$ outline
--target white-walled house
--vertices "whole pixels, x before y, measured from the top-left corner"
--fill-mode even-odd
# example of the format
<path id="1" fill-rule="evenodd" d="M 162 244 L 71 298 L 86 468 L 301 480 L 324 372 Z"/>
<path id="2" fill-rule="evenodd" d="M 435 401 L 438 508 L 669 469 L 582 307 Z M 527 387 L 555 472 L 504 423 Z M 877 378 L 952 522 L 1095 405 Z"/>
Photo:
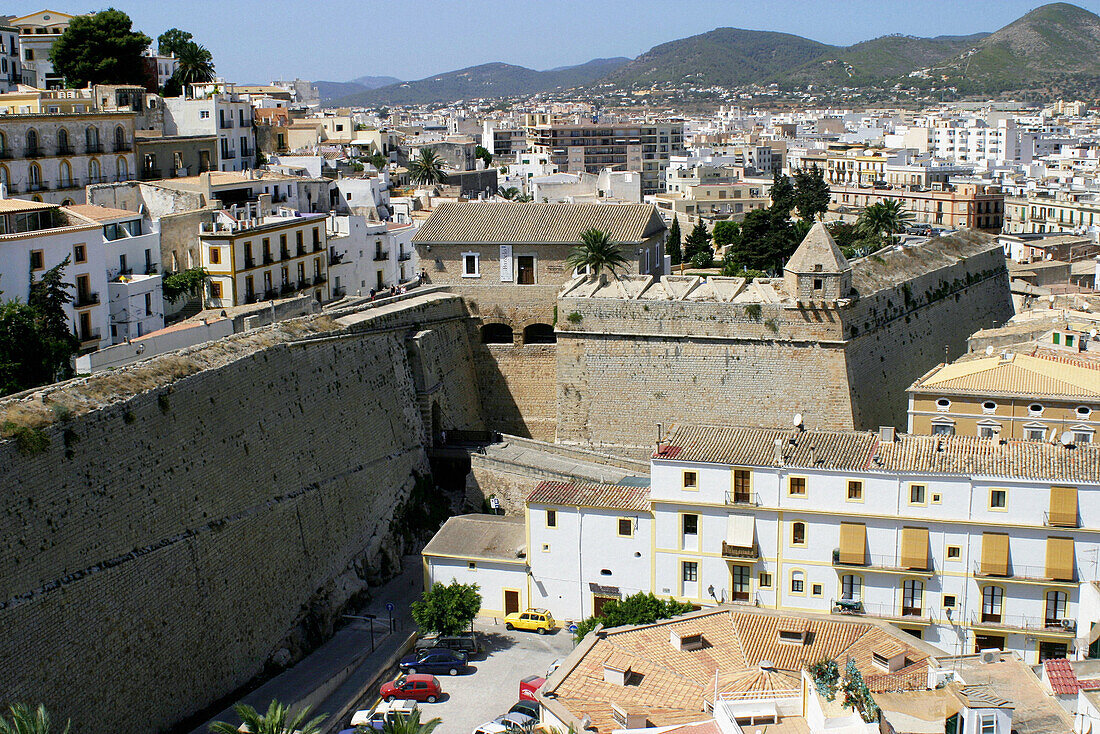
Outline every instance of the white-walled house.
<path id="1" fill-rule="evenodd" d="M 468 584 L 477 584 L 482 598 L 481 616 L 502 617 L 509 613 L 527 609 L 529 597 L 523 581 L 526 577 L 525 530 L 522 518 L 493 515 L 464 515 L 449 518 L 422 551 L 424 570 L 424 588 L 428 589 L 435 583 L 449 583 L 454 580 Z"/>
<path id="2" fill-rule="evenodd" d="M 217 168 L 221 171 L 238 171 L 254 168 L 256 152 L 252 105 L 234 93 L 225 91 L 224 84 L 210 86 L 209 90 L 196 90 L 197 99 L 181 97 L 164 99 L 164 135 L 218 135 Z"/>
<path id="3" fill-rule="evenodd" d="M 328 242 L 330 251 L 331 275 L 334 288 L 333 297 L 368 295 L 371 290 L 379 291 L 415 278 L 419 261 L 411 242 L 415 228 L 412 224 L 372 221 L 361 215 L 331 215 L 328 219 Z"/>

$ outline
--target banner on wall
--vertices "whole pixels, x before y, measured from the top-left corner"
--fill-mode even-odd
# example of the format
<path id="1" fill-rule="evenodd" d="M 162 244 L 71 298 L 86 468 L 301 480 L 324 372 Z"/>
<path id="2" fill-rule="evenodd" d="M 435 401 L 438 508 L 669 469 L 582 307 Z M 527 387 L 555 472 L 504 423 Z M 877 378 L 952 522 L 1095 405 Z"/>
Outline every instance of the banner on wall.
<path id="1" fill-rule="evenodd" d="M 513 270 L 512 249 L 512 245 L 500 245 L 500 282 L 513 282 Z"/>

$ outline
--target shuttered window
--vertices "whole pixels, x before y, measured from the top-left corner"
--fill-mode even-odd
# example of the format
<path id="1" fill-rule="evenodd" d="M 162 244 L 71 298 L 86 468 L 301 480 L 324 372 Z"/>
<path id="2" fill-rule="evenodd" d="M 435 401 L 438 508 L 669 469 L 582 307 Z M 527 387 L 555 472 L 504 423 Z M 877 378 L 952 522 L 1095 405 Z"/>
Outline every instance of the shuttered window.
<path id="1" fill-rule="evenodd" d="M 983 533 L 980 573 L 984 575 L 999 576 L 1007 576 L 1009 564 L 1009 535 L 1001 533 Z"/>
<path id="2" fill-rule="evenodd" d="M 1064 527 L 1077 527 L 1078 500 L 1076 487 L 1059 487 L 1055 486 L 1050 489 L 1050 502 L 1048 518 L 1048 523 L 1053 526 Z"/>
<path id="3" fill-rule="evenodd" d="M 1046 548 L 1046 574 L 1049 579 L 1061 581 L 1073 581 L 1075 577 L 1074 570 L 1074 542 L 1073 538 L 1048 537 Z"/>
<path id="4" fill-rule="evenodd" d="M 843 564 L 860 565 L 866 565 L 866 526 L 861 523 L 851 523 L 843 522 L 840 527 L 840 537 L 839 562 Z"/>
<path id="5" fill-rule="evenodd" d="M 928 529 L 924 528 L 904 527 L 902 531 L 901 556 L 901 566 L 908 569 L 919 570 L 927 570 L 929 566 L 928 556 L 929 552 Z"/>

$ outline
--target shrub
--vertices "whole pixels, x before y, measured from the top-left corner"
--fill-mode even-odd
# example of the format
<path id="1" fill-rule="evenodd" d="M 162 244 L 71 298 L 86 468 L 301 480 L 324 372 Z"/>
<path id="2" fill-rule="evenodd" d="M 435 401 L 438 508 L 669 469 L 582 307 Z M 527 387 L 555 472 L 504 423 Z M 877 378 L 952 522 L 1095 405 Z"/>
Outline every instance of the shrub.
<path id="1" fill-rule="evenodd" d="M 582 314 L 575 311 L 570 313 L 567 317 L 567 319 L 570 323 L 577 324 L 581 322 L 583 318 Z"/>

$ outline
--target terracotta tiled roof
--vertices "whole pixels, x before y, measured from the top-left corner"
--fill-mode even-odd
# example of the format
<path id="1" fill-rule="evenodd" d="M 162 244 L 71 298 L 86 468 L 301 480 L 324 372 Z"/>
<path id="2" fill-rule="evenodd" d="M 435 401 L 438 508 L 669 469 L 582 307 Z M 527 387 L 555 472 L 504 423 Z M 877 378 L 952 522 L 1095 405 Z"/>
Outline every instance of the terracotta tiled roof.
<path id="1" fill-rule="evenodd" d="M 781 440 L 784 464 L 789 466 L 812 467 L 831 469 L 865 467 L 870 460 L 876 441 L 876 434 L 852 431 L 808 431 L 698 426 L 675 426 L 655 458 L 738 465 L 775 466 L 775 441 Z"/>
<path id="2" fill-rule="evenodd" d="M 641 511 L 649 510 L 649 487 L 638 487 L 579 482 L 543 481 L 527 496 L 527 503 L 537 504 L 607 508 Z"/>
<path id="3" fill-rule="evenodd" d="M 998 356 L 949 364 L 936 369 L 914 383 L 911 390 L 922 392 L 949 393 L 968 393 L 986 395 L 1016 395 L 1032 399 L 1054 396 L 1100 400 L 1100 368 L 1091 365 L 1022 354 L 1013 354 L 1006 359 Z"/>
<path id="4" fill-rule="evenodd" d="M 636 244 L 665 230 L 665 226 L 653 205 L 564 204 L 518 203 L 507 202 L 445 202 L 438 204 L 412 240 L 416 243 L 578 244 L 581 234 L 590 227 L 605 231 L 615 243 Z"/>
<path id="5" fill-rule="evenodd" d="M 1076 694 L 1082 687 L 1068 659 L 1046 659 L 1044 663 L 1044 670 L 1052 690 L 1056 694 Z"/>
<path id="6" fill-rule="evenodd" d="M 66 208 L 80 215 L 96 221 L 108 221 L 125 218 L 130 219 L 140 218 L 141 215 L 137 212 L 121 209 L 112 208 L 86 204 L 70 205 Z"/>

